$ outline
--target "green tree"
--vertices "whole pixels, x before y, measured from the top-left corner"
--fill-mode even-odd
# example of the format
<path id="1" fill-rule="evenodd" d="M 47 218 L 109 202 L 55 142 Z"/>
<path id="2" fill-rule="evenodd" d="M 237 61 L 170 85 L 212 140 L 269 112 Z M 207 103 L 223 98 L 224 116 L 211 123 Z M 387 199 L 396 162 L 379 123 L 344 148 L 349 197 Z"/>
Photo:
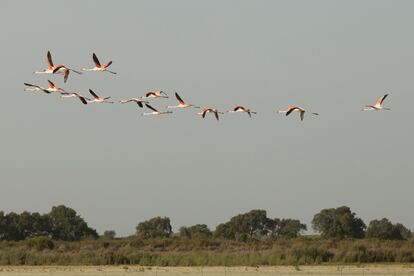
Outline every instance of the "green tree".
<path id="1" fill-rule="evenodd" d="M 161 238 L 170 237 L 172 233 L 172 228 L 170 223 L 170 219 L 167 217 L 162 218 L 158 216 L 149 220 L 139 223 L 136 228 L 136 232 L 137 236 L 144 239 L 155 238 Z"/>
<path id="2" fill-rule="evenodd" d="M 213 234 L 214 238 L 229 239 L 229 240 L 234 239 L 235 239 L 235 234 L 229 222 L 225 223 L 222 223 L 216 226 L 216 228 Z"/>
<path id="3" fill-rule="evenodd" d="M 206 224 L 197 224 L 189 227 L 180 227 L 179 232 L 180 236 L 183 237 L 191 239 L 196 238 L 208 238 L 212 237 L 212 233 Z"/>
<path id="4" fill-rule="evenodd" d="M 388 219 L 384 218 L 380 220 L 373 220 L 370 222 L 366 232 L 366 238 L 374 238 L 384 240 L 402 240 L 407 239 L 411 237 L 411 231 L 407 229 L 404 225 L 400 224 L 392 224 Z"/>
<path id="5" fill-rule="evenodd" d="M 249 238 L 258 237 L 268 234 L 268 224 L 269 220 L 267 217 L 265 210 L 251 210 L 249 212 L 232 217 L 229 222 L 224 223 L 217 226 L 215 231 L 214 236 L 218 238 L 231 239 L 235 239 L 243 241 Z"/>
<path id="6" fill-rule="evenodd" d="M 53 239 L 61 240 L 72 241 L 83 239 L 88 237 L 97 238 L 98 236 L 97 231 L 89 227 L 85 221 L 77 214 L 75 210 L 62 205 L 53 207 L 49 214 L 51 226 L 51 234 Z"/>
<path id="7" fill-rule="evenodd" d="M 411 238 L 412 236 L 412 232 L 402 224 L 400 223 L 398 223 L 394 225 L 395 230 L 398 231 L 402 238 L 402 239 L 407 240 Z"/>
<path id="8" fill-rule="evenodd" d="M 17 221 L 16 225 L 16 229 L 20 238 L 20 239 L 24 239 L 39 236 L 49 236 L 51 228 L 49 216 L 45 215 L 40 215 L 38 212 L 32 213 L 25 211 L 19 215 Z"/>
<path id="9" fill-rule="evenodd" d="M 3 224 L 5 224 L 5 230 L 3 239 L 8 240 L 20 240 L 24 239 L 24 236 L 20 233 L 19 228 L 19 222 L 20 216 L 13 212 L 11 212 L 4 216 L 4 220 Z"/>
<path id="10" fill-rule="evenodd" d="M 49 220 L 47 215 L 41 215 L 38 213 L 31 213 L 24 211 L 23 213 L 19 214 L 12 212 L 4 216 L 4 212 L 0 212 L 0 239 L 7 240 L 21 240 L 32 237 L 37 236 L 48 236 L 50 228 Z"/>
<path id="11" fill-rule="evenodd" d="M 301 232 L 307 230 L 306 224 L 302 224 L 299 220 L 293 219 L 280 219 L 276 218 L 276 219 L 269 221 L 268 225 L 271 235 L 277 237 L 295 238 L 299 236 Z"/>
<path id="12" fill-rule="evenodd" d="M 339 239 L 348 238 L 360 238 L 364 237 L 364 233 L 366 226 L 364 222 L 359 218 L 357 218 L 355 213 L 351 212 L 350 208 L 346 206 L 341 207 L 328 209 L 324 209 L 315 215 L 312 221 L 312 226 L 315 231 L 320 232 L 322 237 L 329 238 L 335 238 Z"/>

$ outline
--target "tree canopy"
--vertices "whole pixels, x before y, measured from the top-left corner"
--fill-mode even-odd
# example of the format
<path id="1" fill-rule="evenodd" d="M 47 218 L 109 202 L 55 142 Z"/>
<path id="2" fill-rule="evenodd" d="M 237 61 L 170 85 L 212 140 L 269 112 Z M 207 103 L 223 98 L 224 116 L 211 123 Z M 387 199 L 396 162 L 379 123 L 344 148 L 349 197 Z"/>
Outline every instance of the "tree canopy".
<path id="1" fill-rule="evenodd" d="M 405 240 L 411 238 L 411 231 L 403 225 L 399 223 L 397 224 L 392 224 L 388 219 L 384 218 L 380 220 L 373 220 L 370 222 L 366 232 L 366 238 L 375 238 L 383 240 Z"/>
<path id="2" fill-rule="evenodd" d="M 315 215 L 312 221 L 312 226 L 315 231 L 320 232 L 322 237 L 331 238 L 343 239 L 344 238 L 363 238 L 365 232 L 366 226 L 362 219 L 356 217 L 355 213 L 351 212 L 350 208 L 346 206 L 336 208 L 324 209 Z"/>
<path id="3" fill-rule="evenodd" d="M 170 219 L 168 217 L 164 217 L 164 218 L 158 216 L 146 221 L 139 223 L 136 228 L 136 233 L 139 237 L 144 239 L 155 238 L 161 238 L 170 237 L 172 233 L 172 228 L 170 223 Z"/>
<path id="4" fill-rule="evenodd" d="M 191 239 L 196 238 L 210 238 L 212 237 L 212 233 L 206 224 L 198 224 L 188 227 L 182 226 L 184 227 L 180 227 L 179 232 L 180 236 L 183 237 Z"/>
<path id="5" fill-rule="evenodd" d="M 58 240 L 66 240 L 70 241 L 79 240 L 83 238 L 90 237 L 97 238 L 98 235 L 94 229 L 88 227 L 87 223 L 72 209 L 62 205 L 51 208 L 53 209 L 47 214 L 32 213 L 25 211 L 20 214 L 17 214 L 13 212 L 5 215 L 4 212 L 0 212 L 0 240 L 23 240 L 29 238 L 40 236 L 49 237 Z"/>
<path id="6" fill-rule="evenodd" d="M 234 239 L 242 241 L 249 239 L 267 236 L 278 237 L 286 237 L 288 238 L 297 237 L 301 231 L 306 230 L 306 225 L 299 222 L 299 220 L 289 219 L 281 219 L 277 218 L 273 219 L 268 218 L 265 210 L 251 210 L 249 212 L 232 217 L 229 222 L 219 224 L 216 228 L 214 235 L 215 237 L 227 239 Z"/>

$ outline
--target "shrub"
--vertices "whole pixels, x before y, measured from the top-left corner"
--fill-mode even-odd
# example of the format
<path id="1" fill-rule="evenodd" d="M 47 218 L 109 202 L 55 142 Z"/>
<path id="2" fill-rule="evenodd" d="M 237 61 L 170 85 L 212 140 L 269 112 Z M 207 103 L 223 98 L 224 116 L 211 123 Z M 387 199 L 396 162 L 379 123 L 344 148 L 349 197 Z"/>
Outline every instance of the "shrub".
<path id="1" fill-rule="evenodd" d="M 43 237 L 39 236 L 41 237 L 36 237 L 32 238 L 27 241 L 29 248 L 31 248 L 41 251 L 45 249 L 53 249 L 54 247 L 54 242 L 50 239 L 47 237 Z"/>

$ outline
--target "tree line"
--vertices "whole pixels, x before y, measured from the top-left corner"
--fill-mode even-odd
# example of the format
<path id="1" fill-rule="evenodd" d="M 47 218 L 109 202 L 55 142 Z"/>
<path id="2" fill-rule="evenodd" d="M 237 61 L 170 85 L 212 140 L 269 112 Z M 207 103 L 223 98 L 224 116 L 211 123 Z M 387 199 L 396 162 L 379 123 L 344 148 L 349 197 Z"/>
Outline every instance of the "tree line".
<path id="1" fill-rule="evenodd" d="M 211 239 L 232 240 L 240 242 L 244 242 L 263 239 L 296 238 L 301 235 L 307 230 L 307 225 L 296 219 L 284 218 L 268 218 L 266 210 L 252 210 L 246 213 L 236 215 L 226 222 L 217 225 L 214 231 L 210 230 L 206 224 L 199 224 L 180 227 L 177 233 L 173 232 L 170 219 L 166 217 L 157 217 L 138 223 L 136 230 L 136 237 L 145 240 L 177 236 L 183 239 Z M 73 241 L 99 238 L 98 232 L 92 228 L 72 209 L 63 205 L 53 207 L 48 214 L 31 213 L 26 211 L 19 214 L 13 212 L 6 214 L 0 210 L 0 240 L 17 241 L 38 237 L 42 237 L 54 240 Z M 313 229 L 323 238 L 340 240 L 351 238 L 355 239 L 370 238 L 385 240 L 405 240 L 410 239 L 412 235 L 410 230 L 400 223 L 394 224 L 385 218 L 373 220 L 368 225 L 346 206 L 336 208 L 324 209 L 315 214 L 311 223 Z M 113 239 L 117 236 L 114 230 L 104 231 L 102 238 L 107 239 Z"/>
<path id="2" fill-rule="evenodd" d="M 87 238 L 98 238 L 99 236 L 95 229 L 90 228 L 84 220 L 76 212 L 76 211 L 63 205 L 52 207 L 50 212 L 46 214 L 32 213 L 26 211 L 19 214 L 12 212 L 6 214 L 2 211 L 0 211 L 0 240 L 12 240 L 16 241 L 36 237 L 47 237 L 54 240 L 75 241 Z"/>

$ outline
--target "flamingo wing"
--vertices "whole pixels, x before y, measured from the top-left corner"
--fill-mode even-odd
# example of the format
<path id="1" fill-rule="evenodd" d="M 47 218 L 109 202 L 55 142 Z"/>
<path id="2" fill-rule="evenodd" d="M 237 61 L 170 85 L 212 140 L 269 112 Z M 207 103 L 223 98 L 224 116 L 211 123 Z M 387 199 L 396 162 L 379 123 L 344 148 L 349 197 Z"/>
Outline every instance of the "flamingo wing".
<path id="1" fill-rule="evenodd" d="M 104 67 L 104 68 L 108 68 L 112 63 L 112 61 L 109 61 Z"/>
<path id="2" fill-rule="evenodd" d="M 54 88 L 55 86 L 53 82 L 49 80 L 47 80 L 49 84 L 50 89 L 51 88 Z"/>
<path id="3" fill-rule="evenodd" d="M 64 83 L 66 83 L 69 76 L 70 70 L 68 69 L 67 68 L 64 72 Z"/>
<path id="4" fill-rule="evenodd" d="M 287 116 L 295 110 L 298 108 L 294 106 L 291 107 L 289 107 L 286 113 L 286 117 Z"/>
<path id="5" fill-rule="evenodd" d="M 100 68 L 101 66 L 101 65 L 98 58 L 97 57 L 95 53 L 94 52 L 92 57 L 93 57 L 94 64 L 95 62 L 96 67 Z"/>
<path id="6" fill-rule="evenodd" d="M 31 87 L 35 87 L 41 89 L 41 87 L 39 86 L 27 83 L 24 83 L 24 85 Z"/>
<path id="7" fill-rule="evenodd" d="M 83 104 L 87 104 L 87 102 L 85 98 L 79 94 L 76 93 L 77 97 L 80 99 Z"/>
<path id="8" fill-rule="evenodd" d="M 215 116 L 217 120 L 219 120 L 219 116 L 217 111 L 214 111 Z"/>
<path id="9" fill-rule="evenodd" d="M 385 95 L 378 99 L 376 103 L 375 102 L 375 106 L 380 106 L 386 98 L 387 98 L 388 94 L 385 94 Z"/>
<path id="10" fill-rule="evenodd" d="M 49 70 L 53 69 L 54 65 L 52 59 L 52 57 L 50 51 L 48 51 L 47 54 L 47 60 L 48 68 Z"/>
<path id="11" fill-rule="evenodd" d="M 65 68 L 65 66 L 61 65 L 59 65 L 53 69 L 53 74 L 57 73 L 61 68 Z"/>
<path id="12" fill-rule="evenodd" d="M 178 94 L 176 91 L 175 95 L 180 104 L 184 105 L 185 103 L 182 99 Z"/>
<path id="13" fill-rule="evenodd" d="M 304 116 L 305 112 L 303 111 L 301 111 L 300 114 L 301 121 L 305 120 L 304 119 Z"/>
<path id="14" fill-rule="evenodd" d="M 96 99 L 99 99 L 99 97 L 95 92 L 90 89 L 89 90 L 90 94 Z"/>
<path id="15" fill-rule="evenodd" d="M 159 112 L 159 111 L 155 109 L 155 108 L 148 104 L 146 104 L 146 107 L 154 111 L 155 112 Z"/>

